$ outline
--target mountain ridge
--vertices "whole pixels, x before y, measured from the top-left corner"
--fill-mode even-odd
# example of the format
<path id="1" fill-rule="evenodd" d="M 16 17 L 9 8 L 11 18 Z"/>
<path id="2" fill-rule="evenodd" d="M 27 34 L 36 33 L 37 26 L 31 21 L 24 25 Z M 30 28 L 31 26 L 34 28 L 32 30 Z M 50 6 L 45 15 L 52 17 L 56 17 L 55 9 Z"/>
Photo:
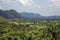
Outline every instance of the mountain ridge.
<path id="1" fill-rule="evenodd" d="M 60 16 L 42 16 L 39 14 L 34 13 L 24 12 L 19 13 L 15 10 L 11 9 L 12 10 L 0 10 L 0 16 L 1 16 L 7 19 L 24 19 L 22 18 L 27 19 L 40 19 L 38 20 L 45 19 L 60 19 Z"/>

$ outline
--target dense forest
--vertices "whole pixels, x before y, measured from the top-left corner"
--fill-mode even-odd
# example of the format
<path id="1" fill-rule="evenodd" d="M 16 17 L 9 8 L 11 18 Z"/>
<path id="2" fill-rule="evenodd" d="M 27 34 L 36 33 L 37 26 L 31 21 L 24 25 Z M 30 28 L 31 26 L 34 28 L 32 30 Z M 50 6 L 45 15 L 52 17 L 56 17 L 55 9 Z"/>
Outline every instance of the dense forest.
<path id="1" fill-rule="evenodd" d="M 60 40 L 60 20 L 56 20 L 52 21 L 48 20 L 39 20 L 41 21 L 33 20 L 12 20 L 6 19 L 2 17 L 0 17 L 0 40 Z"/>

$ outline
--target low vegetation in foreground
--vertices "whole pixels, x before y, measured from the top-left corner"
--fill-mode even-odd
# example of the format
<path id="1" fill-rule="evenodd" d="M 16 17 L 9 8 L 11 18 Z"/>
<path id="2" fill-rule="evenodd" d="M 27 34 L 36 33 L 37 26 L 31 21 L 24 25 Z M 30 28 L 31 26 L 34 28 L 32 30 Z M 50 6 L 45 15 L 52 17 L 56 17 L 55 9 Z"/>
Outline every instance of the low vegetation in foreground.
<path id="1" fill-rule="evenodd" d="M 1 17 L 0 18 L 0 40 L 60 40 L 60 20 L 51 21 L 47 20 L 39 21 L 27 20 L 28 21 L 24 20 L 11 20 L 5 19 Z"/>

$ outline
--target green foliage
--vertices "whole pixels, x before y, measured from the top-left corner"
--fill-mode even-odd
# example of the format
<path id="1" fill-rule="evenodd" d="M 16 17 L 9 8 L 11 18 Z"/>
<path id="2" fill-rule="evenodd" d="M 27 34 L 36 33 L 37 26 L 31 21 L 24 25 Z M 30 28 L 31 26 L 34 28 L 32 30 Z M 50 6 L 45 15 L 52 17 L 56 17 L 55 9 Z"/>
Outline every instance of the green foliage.
<path id="1" fill-rule="evenodd" d="M 19 22 L 17 21 L 10 21 L 10 22 L 7 20 L 1 17 L 0 18 L 0 40 L 60 40 L 60 22 L 56 21 L 58 22 L 46 21 L 33 21 L 35 22 L 31 21 L 24 22 L 20 21 Z"/>

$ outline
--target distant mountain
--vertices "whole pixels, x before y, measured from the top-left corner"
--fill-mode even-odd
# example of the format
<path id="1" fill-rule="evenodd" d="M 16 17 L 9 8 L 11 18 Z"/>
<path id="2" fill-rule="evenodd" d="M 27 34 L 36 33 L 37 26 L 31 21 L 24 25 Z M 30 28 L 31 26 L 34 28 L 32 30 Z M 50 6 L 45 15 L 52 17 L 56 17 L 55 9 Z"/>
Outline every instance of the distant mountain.
<path id="1" fill-rule="evenodd" d="M 21 15 L 17 12 L 16 11 L 11 9 L 12 10 L 0 10 L 0 16 L 1 16 L 7 19 L 16 19 L 21 18 Z"/>
<path id="2" fill-rule="evenodd" d="M 8 14 L 4 11 L 2 10 L 0 10 L 0 16 L 4 17 L 5 18 L 9 18 Z"/>
<path id="3" fill-rule="evenodd" d="M 34 13 L 22 12 L 21 15 L 25 18 L 40 18 L 42 16 L 40 14 Z"/>
<path id="4" fill-rule="evenodd" d="M 39 20 L 44 19 L 42 20 L 47 19 L 60 19 L 60 16 L 41 16 L 41 15 L 37 13 L 33 13 L 23 12 L 21 14 L 24 18 L 35 19 L 36 20 L 37 19 Z"/>
<path id="5" fill-rule="evenodd" d="M 19 13 L 16 11 L 12 9 L 10 10 L 0 10 L 0 16 L 1 16 L 7 19 L 21 19 L 22 18 L 27 19 L 31 19 L 40 18 L 42 16 L 39 14 L 31 13 L 27 12 L 23 12 Z"/>
<path id="6" fill-rule="evenodd" d="M 48 17 L 43 17 L 46 19 L 60 19 L 60 16 L 46 16 Z"/>
<path id="7" fill-rule="evenodd" d="M 16 11 L 12 9 L 10 10 L 0 10 L 0 16 L 1 16 L 7 19 L 32 19 L 36 20 L 40 19 L 38 20 L 45 19 L 60 19 L 60 16 L 46 16 L 48 17 L 44 16 L 39 15 L 41 14 L 35 13 L 23 12 L 19 13 Z"/>

